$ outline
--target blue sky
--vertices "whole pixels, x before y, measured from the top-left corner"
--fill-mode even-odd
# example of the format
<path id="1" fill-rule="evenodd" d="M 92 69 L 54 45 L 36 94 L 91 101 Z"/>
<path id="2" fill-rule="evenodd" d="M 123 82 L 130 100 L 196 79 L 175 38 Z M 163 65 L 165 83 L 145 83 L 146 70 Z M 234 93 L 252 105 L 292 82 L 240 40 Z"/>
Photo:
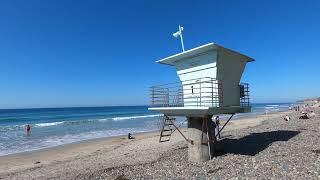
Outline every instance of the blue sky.
<path id="1" fill-rule="evenodd" d="M 54 107 L 77 106 L 126 105 L 148 104 L 148 86 L 176 81 L 178 76 L 173 68 L 157 64 L 154 61 L 181 51 L 179 40 L 173 38 L 172 33 L 176 31 L 179 23 L 185 27 L 184 35 L 186 50 L 210 42 L 214 42 L 248 55 L 257 60 L 247 66 L 242 80 L 250 83 L 252 102 L 284 102 L 293 101 L 303 98 L 319 96 L 320 88 L 319 71 L 320 59 L 320 1 L 266 1 L 243 1 L 237 0 L 215 1 L 129 1 L 106 1 L 102 0 L 84 1 L 59 0 L 55 1 L 33 0 L 27 1 L 1 0 L 0 8 L 0 108 Z"/>

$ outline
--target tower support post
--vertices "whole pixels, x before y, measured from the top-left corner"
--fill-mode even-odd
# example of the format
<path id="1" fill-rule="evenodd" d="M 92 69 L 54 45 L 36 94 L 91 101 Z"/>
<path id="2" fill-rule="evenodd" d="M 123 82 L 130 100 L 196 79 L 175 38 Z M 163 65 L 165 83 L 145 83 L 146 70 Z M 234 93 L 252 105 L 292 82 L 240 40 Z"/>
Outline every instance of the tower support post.
<path id="1" fill-rule="evenodd" d="M 214 152 L 213 153 L 214 147 L 213 148 L 215 140 L 216 141 L 214 133 L 215 129 L 215 124 L 211 121 L 212 116 L 207 116 L 203 117 L 187 117 L 188 123 L 188 138 L 194 143 L 188 143 L 188 157 L 189 161 L 194 162 L 204 162 L 210 160 L 210 159 Z"/>

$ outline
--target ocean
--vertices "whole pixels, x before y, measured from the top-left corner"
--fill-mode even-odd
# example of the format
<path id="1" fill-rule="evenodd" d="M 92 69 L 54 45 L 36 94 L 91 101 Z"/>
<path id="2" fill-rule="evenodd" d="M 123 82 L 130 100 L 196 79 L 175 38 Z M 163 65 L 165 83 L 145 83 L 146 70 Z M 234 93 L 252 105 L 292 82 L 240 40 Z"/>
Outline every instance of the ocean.
<path id="1" fill-rule="evenodd" d="M 116 107 L 86 107 L 64 108 L 49 108 L 27 109 L 0 109 L 0 156 L 22 152 L 36 150 L 60 145 L 92 139 L 124 135 L 131 133 L 147 132 L 159 130 L 158 118 L 160 114 L 147 110 L 148 106 L 118 106 Z M 252 113 L 237 114 L 234 119 L 238 119 L 256 116 L 260 114 L 284 111 L 288 110 L 289 106 L 294 105 L 291 103 L 262 103 L 258 104 L 252 104 Z M 181 117 L 177 119 L 177 124 L 182 124 L 182 126 L 186 126 L 185 118 Z M 29 136 L 26 135 L 25 127 L 28 123 L 31 127 L 31 132 Z M 227 118 L 227 116 L 221 116 L 221 119 Z"/>

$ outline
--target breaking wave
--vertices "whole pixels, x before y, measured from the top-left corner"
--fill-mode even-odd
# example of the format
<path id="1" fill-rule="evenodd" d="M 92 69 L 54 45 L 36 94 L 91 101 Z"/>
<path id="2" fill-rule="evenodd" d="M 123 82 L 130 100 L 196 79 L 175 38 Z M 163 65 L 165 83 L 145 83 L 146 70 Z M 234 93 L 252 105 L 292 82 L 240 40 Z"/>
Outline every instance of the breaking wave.
<path id="1" fill-rule="evenodd" d="M 40 123 L 34 124 L 34 127 L 46 127 L 59 125 L 64 124 L 72 124 L 89 123 L 95 122 L 114 121 L 120 121 L 124 120 L 137 119 L 148 118 L 157 117 L 161 115 L 159 114 L 154 114 L 152 115 L 147 115 L 135 116 L 117 117 L 110 118 L 94 119 L 83 120 L 69 121 L 60 121 L 56 122 Z M 23 126 L 25 126 L 24 124 Z"/>
<path id="2" fill-rule="evenodd" d="M 59 122 L 55 122 L 47 123 L 41 123 L 35 124 L 35 127 L 42 127 L 53 126 L 57 125 L 62 124 L 65 122 L 63 121 Z"/>

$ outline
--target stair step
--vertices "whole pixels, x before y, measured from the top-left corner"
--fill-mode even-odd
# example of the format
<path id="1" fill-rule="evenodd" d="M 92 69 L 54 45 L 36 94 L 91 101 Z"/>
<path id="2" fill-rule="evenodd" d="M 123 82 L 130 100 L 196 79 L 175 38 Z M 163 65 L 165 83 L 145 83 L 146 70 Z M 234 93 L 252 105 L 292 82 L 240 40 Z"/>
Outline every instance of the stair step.
<path id="1" fill-rule="evenodd" d="M 162 133 L 161 137 L 165 137 L 170 136 L 172 135 L 170 134 L 163 135 Z"/>
<path id="2" fill-rule="evenodd" d="M 165 140 L 161 140 L 158 142 L 166 142 L 171 140 L 167 139 Z"/>
<path id="3" fill-rule="evenodd" d="M 163 124 L 168 125 L 173 125 L 174 122 L 168 121 L 167 121 Z"/>
<path id="4" fill-rule="evenodd" d="M 176 119 L 175 117 L 163 116 L 162 115 L 162 119 L 159 119 L 163 122 L 162 126 L 163 124 L 162 130 L 160 136 L 159 142 L 162 142 L 169 141 L 174 128 L 173 125 L 174 127 L 174 121 L 175 123 Z"/>

